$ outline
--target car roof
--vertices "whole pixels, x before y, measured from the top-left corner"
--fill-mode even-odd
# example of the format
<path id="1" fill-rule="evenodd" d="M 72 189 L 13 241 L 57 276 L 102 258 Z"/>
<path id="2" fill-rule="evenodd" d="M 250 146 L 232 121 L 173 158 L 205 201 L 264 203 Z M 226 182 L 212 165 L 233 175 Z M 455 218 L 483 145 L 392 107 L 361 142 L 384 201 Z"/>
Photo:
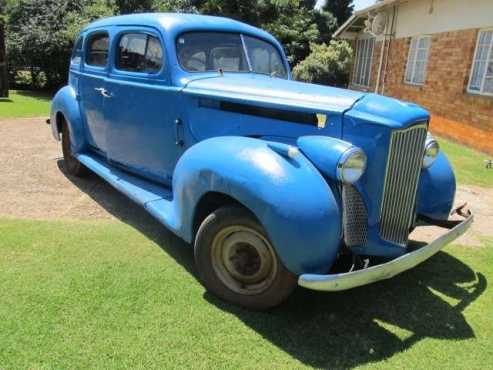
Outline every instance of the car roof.
<path id="1" fill-rule="evenodd" d="M 88 24 L 83 31 L 88 31 L 92 29 L 113 26 L 149 26 L 161 29 L 172 35 L 177 35 L 184 32 L 195 31 L 224 31 L 245 33 L 264 38 L 273 39 L 271 35 L 260 29 L 238 21 L 229 18 L 194 14 L 180 13 L 140 13 L 110 17 L 101 19 Z"/>

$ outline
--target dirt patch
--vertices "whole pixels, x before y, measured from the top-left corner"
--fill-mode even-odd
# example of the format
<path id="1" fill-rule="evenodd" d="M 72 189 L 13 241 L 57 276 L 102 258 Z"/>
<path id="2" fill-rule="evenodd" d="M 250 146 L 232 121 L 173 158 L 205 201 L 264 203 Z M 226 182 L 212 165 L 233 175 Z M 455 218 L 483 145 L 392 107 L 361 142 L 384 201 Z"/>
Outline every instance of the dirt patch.
<path id="1" fill-rule="evenodd" d="M 0 156 L 0 217 L 39 219 L 127 219 L 130 215 L 145 218 L 147 213 L 96 176 L 91 176 L 85 180 L 68 176 L 63 170 L 63 163 L 60 145 L 52 138 L 50 128 L 45 122 L 45 118 L 0 120 L 0 135 L 1 139 Z M 493 190 L 471 186 L 459 186 L 456 198 L 457 204 L 467 202 L 475 215 L 475 221 L 470 232 L 457 241 L 462 244 L 479 245 L 481 237 L 493 237 Z M 420 240 L 433 238 L 444 230 L 426 226 L 412 235 Z"/>
<path id="2" fill-rule="evenodd" d="M 493 189 L 479 187 L 477 186 L 459 186 L 457 190 L 455 202 L 456 206 L 461 205 L 466 202 L 469 209 L 474 213 L 474 222 L 471 227 L 472 228 L 455 242 L 463 245 L 478 246 L 482 245 L 481 238 L 493 237 Z M 443 234 L 445 230 L 440 227 L 420 227 L 415 230 L 411 236 L 411 238 L 418 240 L 430 241 Z"/>
<path id="3" fill-rule="evenodd" d="M 101 219 L 124 218 L 126 214 L 144 211 L 95 175 L 82 179 L 70 176 L 64 172 L 62 155 L 60 143 L 55 141 L 52 136 L 50 127 L 45 123 L 46 118 L 28 118 L 30 119 L 0 120 L 0 135 L 1 139 L 0 162 L 0 216 L 6 217 L 36 219 Z"/>

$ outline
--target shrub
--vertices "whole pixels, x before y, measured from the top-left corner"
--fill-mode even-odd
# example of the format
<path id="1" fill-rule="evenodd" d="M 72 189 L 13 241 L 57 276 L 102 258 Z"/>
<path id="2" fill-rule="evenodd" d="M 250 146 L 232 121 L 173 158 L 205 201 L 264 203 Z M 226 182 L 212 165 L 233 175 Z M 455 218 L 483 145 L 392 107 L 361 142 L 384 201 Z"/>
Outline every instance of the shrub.
<path id="1" fill-rule="evenodd" d="M 311 53 L 293 69 L 293 74 L 294 78 L 301 81 L 337 86 L 347 86 L 349 78 L 350 67 L 352 62 L 352 50 L 349 44 L 344 41 L 337 41 L 333 40 L 328 44 L 310 44 Z"/>

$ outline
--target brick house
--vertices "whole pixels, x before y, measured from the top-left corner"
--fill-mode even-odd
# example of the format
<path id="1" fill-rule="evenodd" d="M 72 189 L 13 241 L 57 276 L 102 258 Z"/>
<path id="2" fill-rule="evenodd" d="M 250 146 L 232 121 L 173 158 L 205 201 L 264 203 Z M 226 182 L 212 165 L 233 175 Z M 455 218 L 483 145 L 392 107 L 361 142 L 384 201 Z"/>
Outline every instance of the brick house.
<path id="1" fill-rule="evenodd" d="M 434 132 L 493 154 L 493 0 L 378 0 L 374 5 L 356 12 L 337 31 L 334 37 L 350 41 L 355 51 L 350 88 L 378 93 L 417 103 L 427 108 L 432 114 L 430 128 Z"/>

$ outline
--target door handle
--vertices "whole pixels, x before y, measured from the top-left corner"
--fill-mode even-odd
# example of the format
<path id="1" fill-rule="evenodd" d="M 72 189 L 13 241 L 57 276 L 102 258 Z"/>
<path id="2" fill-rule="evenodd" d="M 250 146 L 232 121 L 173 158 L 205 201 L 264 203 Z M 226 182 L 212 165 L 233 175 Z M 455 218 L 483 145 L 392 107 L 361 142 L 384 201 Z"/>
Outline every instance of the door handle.
<path id="1" fill-rule="evenodd" d="M 182 134 L 183 126 L 182 128 L 182 123 L 181 119 L 176 119 L 174 123 L 175 123 L 175 144 L 178 146 L 183 146 L 184 142 Z"/>
<path id="2" fill-rule="evenodd" d="M 102 87 L 98 88 L 94 88 L 94 90 L 99 92 L 103 97 L 107 98 L 111 98 L 112 96 L 110 92 L 104 88 Z"/>

